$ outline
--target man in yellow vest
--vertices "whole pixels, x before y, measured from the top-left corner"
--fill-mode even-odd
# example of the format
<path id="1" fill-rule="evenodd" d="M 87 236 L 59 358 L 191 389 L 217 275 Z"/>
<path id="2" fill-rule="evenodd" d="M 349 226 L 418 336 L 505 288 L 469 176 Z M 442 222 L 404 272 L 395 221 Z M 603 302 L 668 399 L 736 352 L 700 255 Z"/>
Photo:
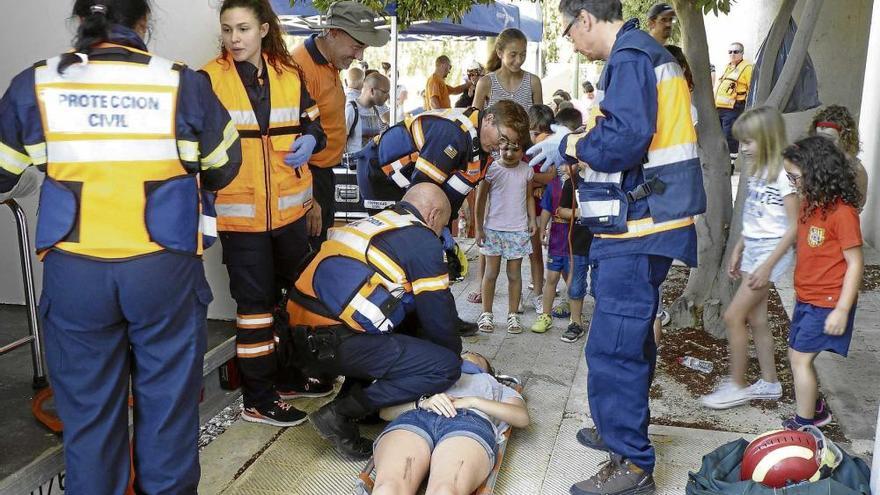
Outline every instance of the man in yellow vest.
<path id="1" fill-rule="evenodd" d="M 738 153 L 738 141 L 733 137 L 732 130 L 733 124 L 744 110 L 753 71 L 753 64 L 744 61 L 743 57 L 744 47 L 742 43 L 734 42 L 729 47 L 728 52 L 730 61 L 718 81 L 715 91 L 715 105 L 718 111 L 723 131 L 728 143 L 729 152 L 733 155 Z"/>

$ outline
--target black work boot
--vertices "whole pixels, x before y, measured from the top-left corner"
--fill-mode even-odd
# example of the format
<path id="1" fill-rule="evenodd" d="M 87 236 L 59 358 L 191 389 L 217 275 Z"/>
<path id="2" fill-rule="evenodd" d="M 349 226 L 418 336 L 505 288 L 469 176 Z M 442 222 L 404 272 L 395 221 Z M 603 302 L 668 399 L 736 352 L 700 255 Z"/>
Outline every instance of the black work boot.
<path id="1" fill-rule="evenodd" d="M 610 454 L 610 459 L 602 464 L 598 473 L 586 480 L 574 484 L 570 489 L 570 495 L 653 495 L 656 489 L 652 473 L 646 471 L 633 464 L 629 460 L 615 454 Z"/>
<path id="2" fill-rule="evenodd" d="M 354 402 L 349 396 L 330 402 L 308 416 L 309 420 L 321 437 L 333 443 L 336 450 L 344 457 L 350 460 L 367 460 L 372 454 L 372 441 L 360 436 L 358 426 L 352 422 L 352 418 L 361 416 L 361 414 L 351 415 L 345 415 L 346 409 L 352 409 L 347 402 Z"/>
<path id="3" fill-rule="evenodd" d="M 472 323 L 464 320 L 457 316 L 455 325 L 456 329 L 456 334 L 460 337 L 468 337 L 473 336 L 478 334 L 478 328 L 476 323 Z"/>

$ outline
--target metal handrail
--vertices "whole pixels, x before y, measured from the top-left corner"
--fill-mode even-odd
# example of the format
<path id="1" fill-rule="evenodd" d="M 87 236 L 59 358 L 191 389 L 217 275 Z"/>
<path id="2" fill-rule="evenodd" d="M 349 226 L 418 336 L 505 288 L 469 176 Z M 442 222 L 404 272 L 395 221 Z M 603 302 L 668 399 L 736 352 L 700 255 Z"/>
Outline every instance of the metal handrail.
<path id="1" fill-rule="evenodd" d="M 37 310 L 36 293 L 34 280 L 32 259 L 30 255 L 30 242 L 25 212 L 15 200 L 11 199 L 2 202 L 9 207 L 15 217 L 18 234 L 19 248 L 26 307 L 28 314 L 28 324 L 30 335 L 17 340 L 0 348 L 0 356 L 27 344 L 31 344 L 31 351 L 34 374 L 32 387 L 36 389 L 44 388 L 48 385 L 43 353 L 42 335 Z"/>

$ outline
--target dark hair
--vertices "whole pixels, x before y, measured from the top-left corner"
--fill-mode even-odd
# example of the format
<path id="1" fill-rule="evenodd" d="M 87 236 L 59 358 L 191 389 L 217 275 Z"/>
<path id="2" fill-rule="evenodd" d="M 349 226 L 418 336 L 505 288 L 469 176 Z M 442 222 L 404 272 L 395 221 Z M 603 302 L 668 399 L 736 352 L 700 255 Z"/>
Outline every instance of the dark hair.
<path id="1" fill-rule="evenodd" d="M 583 117 L 580 111 L 572 107 L 569 107 L 559 110 L 556 115 L 556 122 L 573 131 L 583 125 Z"/>
<path id="2" fill-rule="evenodd" d="M 381 62 L 381 66 L 383 70 L 390 70 L 391 68 L 391 64 L 388 62 Z"/>
<path id="3" fill-rule="evenodd" d="M 622 4 L 620 0 L 561 0 L 559 10 L 570 17 L 577 17 L 582 10 L 586 11 L 594 16 L 600 21 L 608 22 L 622 20 L 623 16 L 622 9 Z"/>
<path id="4" fill-rule="evenodd" d="M 500 100 L 483 111 L 485 115 L 494 115 L 496 124 L 500 126 L 504 126 L 517 133 L 519 140 L 519 144 L 524 148 L 530 147 L 529 122 L 529 116 L 521 105 L 511 100 Z"/>
<path id="5" fill-rule="evenodd" d="M 783 150 L 783 158 L 799 167 L 802 173 L 800 192 L 803 198 L 804 206 L 800 222 L 803 222 L 817 210 L 821 210 L 823 217 L 840 201 L 859 209 L 861 195 L 856 184 L 856 175 L 854 169 L 843 152 L 829 139 L 819 136 L 810 136 L 799 140 Z"/>
<path id="6" fill-rule="evenodd" d="M 542 133 L 552 133 L 551 125 L 555 122 L 553 111 L 549 106 L 542 104 L 532 105 L 528 112 L 530 124 L 530 129 Z"/>
<path id="7" fill-rule="evenodd" d="M 582 84 L 582 88 L 585 93 L 593 92 L 596 90 L 595 89 L 593 85 L 590 81 L 584 81 Z"/>
<path id="8" fill-rule="evenodd" d="M 492 50 L 486 65 L 487 72 L 494 72 L 501 68 L 502 62 L 498 54 L 498 51 L 504 51 L 510 43 L 520 41 L 527 45 L 527 39 L 523 32 L 515 28 L 506 28 L 498 36 L 496 40 L 494 49 Z"/>
<path id="9" fill-rule="evenodd" d="M 686 80 L 689 90 L 693 91 L 694 86 L 693 77 L 688 61 L 682 49 L 675 45 L 665 45 L 665 47 L 674 57 L 683 70 L 685 80 Z"/>
<path id="10" fill-rule="evenodd" d="M 496 372 L 490 361 L 485 356 L 475 351 L 470 350 L 462 352 L 462 358 L 466 354 L 472 354 L 481 358 L 485 361 L 488 368 L 484 371 L 494 377 L 496 376 Z"/>
<path id="11" fill-rule="evenodd" d="M 302 70 L 292 58 L 283 39 L 280 21 L 271 6 L 268 0 L 224 0 L 220 8 L 220 14 L 231 8 L 246 8 L 252 11 L 260 24 L 269 24 L 268 34 L 261 40 L 261 51 L 265 53 L 269 64 L 280 74 L 285 68 L 296 72 L 302 79 Z M 221 46 L 221 53 L 218 59 L 222 61 L 226 59 L 228 52 L 225 46 Z"/>
<path id="12" fill-rule="evenodd" d="M 564 101 L 570 101 L 571 97 L 569 93 L 561 89 L 557 89 L 553 94 L 552 97 L 554 98 L 557 96 L 561 97 Z"/>
<path id="13" fill-rule="evenodd" d="M 814 114 L 810 128 L 808 130 L 808 135 L 816 135 L 816 127 L 819 122 L 830 122 L 839 125 L 840 146 L 850 157 L 854 157 L 859 153 L 860 147 L 859 129 L 852 115 L 845 106 L 831 104 Z"/>
<path id="14" fill-rule="evenodd" d="M 379 71 L 375 69 L 368 69 L 364 72 L 365 78 L 370 75 L 375 73 L 379 73 Z"/>
<path id="15" fill-rule="evenodd" d="M 91 53 L 92 47 L 109 39 L 111 25 L 116 24 L 133 29 L 137 23 L 148 16 L 151 12 L 150 0 L 75 0 L 72 12 L 72 17 L 77 17 L 81 19 L 73 44 L 73 52 L 62 54 L 57 70 L 60 75 L 72 64 L 80 62 L 80 58 L 75 53 L 87 54 Z"/>

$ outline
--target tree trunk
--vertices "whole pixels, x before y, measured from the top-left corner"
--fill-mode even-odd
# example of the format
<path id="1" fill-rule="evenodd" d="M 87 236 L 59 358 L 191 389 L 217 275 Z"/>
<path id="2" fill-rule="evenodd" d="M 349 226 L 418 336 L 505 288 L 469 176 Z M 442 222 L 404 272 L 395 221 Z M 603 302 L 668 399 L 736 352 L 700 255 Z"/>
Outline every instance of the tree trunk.
<path id="1" fill-rule="evenodd" d="M 732 211 L 730 172 L 730 161 L 726 143 L 715 106 L 713 89 L 707 73 L 709 62 L 707 39 L 702 11 L 690 0 L 674 0 L 673 4 L 681 26 L 684 49 L 694 76 L 693 100 L 699 118 L 697 126 L 698 140 L 707 200 L 707 212 L 697 219 L 699 266 L 691 271 L 687 286 L 682 296 L 675 302 L 670 310 L 674 325 L 680 327 L 691 327 L 707 320 L 713 320 L 720 312 L 720 303 L 729 299 L 724 293 L 729 292 L 727 280 L 723 270 L 718 269 L 722 266 Z M 713 326 L 703 326 L 713 334 L 719 333 Z"/>

